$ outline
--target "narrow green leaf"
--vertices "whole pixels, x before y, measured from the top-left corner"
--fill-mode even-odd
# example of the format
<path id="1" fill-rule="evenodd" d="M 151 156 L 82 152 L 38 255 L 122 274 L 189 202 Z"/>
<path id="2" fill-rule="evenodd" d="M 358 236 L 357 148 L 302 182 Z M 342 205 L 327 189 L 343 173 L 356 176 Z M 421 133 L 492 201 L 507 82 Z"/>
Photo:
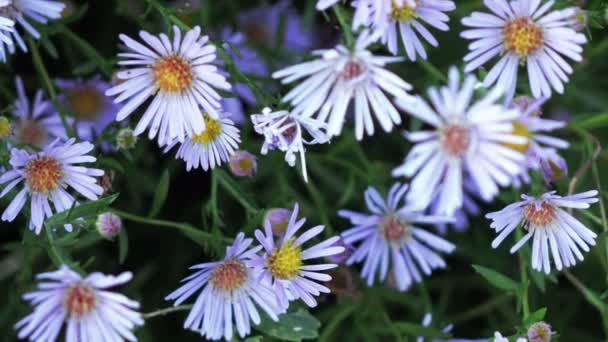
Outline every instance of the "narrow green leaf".
<path id="1" fill-rule="evenodd" d="M 543 320 L 546 314 L 547 308 L 545 307 L 531 313 L 530 315 L 523 323 L 526 328 L 535 323 Z"/>
<path id="2" fill-rule="evenodd" d="M 491 284 L 497 288 L 509 291 L 518 292 L 520 287 L 518 283 L 510 278 L 498 272 L 488 268 L 478 265 L 471 265 L 475 270 Z"/>
<path id="3" fill-rule="evenodd" d="M 166 201 L 169 188 L 170 177 L 168 169 L 165 169 L 157 186 L 154 196 L 151 208 L 148 216 L 152 218 L 157 216 L 164 205 Z"/>
<path id="4" fill-rule="evenodd" d="M 128 254 L 128 250 L 129 246 L 128 237 L 126 230 L 125 231 L 124 226 L 120 231 L 118 238 L 119 246 L 119 264 L 123 264 Z"/>
<path id="5" fill-rule="evenodd" d="M 307 311 L 300 309 L 298 311 L 284 314 L 279 317 L 279 321 L 275 322 L 266 317 L 262 321 L 259 326 L 254 327 L 258 330 L 265 333 L 270 336 L 283 340 L 290 341 L 300 341 L 304 339 L 316 339 L 318 336 L 318 331 L 321 325 L 319 321 Z"/>
<path id="6" fill-rule="evenodd" d="M 114 194 L 95 201 L 91 201 L 83 203 L 70 209 L 56 214 L 52 216 L 45 221 L 45 226 L 50 229 L 66 224 L 71 223 L 79 219 L 89 218 L 94 217 L 104 212 L 111 203 L 115 201 L 119 194 Z"/>

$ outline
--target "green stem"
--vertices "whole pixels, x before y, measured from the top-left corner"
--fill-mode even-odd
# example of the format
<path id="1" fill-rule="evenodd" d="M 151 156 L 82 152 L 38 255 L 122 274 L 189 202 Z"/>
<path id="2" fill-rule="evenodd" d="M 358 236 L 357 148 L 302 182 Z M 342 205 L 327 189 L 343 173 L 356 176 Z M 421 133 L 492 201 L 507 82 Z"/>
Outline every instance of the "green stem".
<path id="1" fill-rule="evenodd" d="M 257 208 L 239 194 L 238 190 L 233 187 L 230 183 L 227 178 L 228 176 L 223 171 L 219 169 L 213 172 L 212 179 L 216 179 L 219 185 L 223 187 L 229 194 L 245 208 L 248 212 L 253 213 L 257 212 L 258 210 Z"/>
<path id="2" fill-rule="evenodd" d="M 463 323 L 492 311 L 495 308 L 510 300 L 512 296 L 505 294 L 495 297 L 481 304 L 459 314 L 453 318 L 448 321 L 456 325 Z"/>
<path id="3" fill-rule="evenodd" d="M 354 312 L 358 307 L 354 305 L 350 305 L 345 308 L 336 314 L 326 326 L 323 330 L 323 332 L 319 338 L 319 342 L 323 342 L 330 341 L 331 335 L 344 320 Z"/>
<path id="4" fill-rule="evenodd" d="M 108 64 L 104 58 L 99 54 L 95 48 L 91 46 L 88 42 L 80 37 L 64 25 L 58 25 L 58 31 L 71 40 L 74 44 L 78 46 L 87 57 L 95 62 L 104 75 L 109 78 L 112 76 L 112 68 Z"/>
<path id="5" fill-rule="evenodd" d="M 434 77 L 439 81 L 446 83 L 448 81 L 446 76 L 436 67 L 431 63 L 426 60 L 422 59 L 419 59 L 417 63 L 427 71 Z"/>
<path id="6" fill-rule="evenodd" d="M 163 6 L 156 0 L 145 0 L 148 5 L 155 9 L 167 20 L 178 26 L 180 29 L 185 30 L 190 30 L 190 26 L 185 23 L 178 18 Z"/>
<path id="7" fill-rule="evenodd" d="M 194 306 L 192 305 L 180 305 L 182 306 L 171 307 L 154 311 L 148 313 L 142 314 L 142 318 L 146 320 L 152 318 L 162 316 L 164 316 L 170 313 L 181 311 L 189 310 Z"/>
<path id="8" fill-rule="evenodd" d="M 522 299 L 521 297 L 523 312 L 523 322 L 529 317 L 530 313 L 528 297 L 528 281 L 527 262 L 525 257 L 523 253 L 523 249 L 520 248 L 518 252 L 520 271 L 520 275 L 522 287 Z M 522 237 L 522 233 L 520 229 L 516 229 L 516 240 L 519 241 Z"/>
<path id="9" fill-rule="evenodd" d="M 332 8 L 343 31 L 347 47 L 350 49 L 352 49 L 354 45 L 354 37 L 351 29 L 346 20 L 345 16 L 345 12 L 342 6 L 336 4 Z"/>

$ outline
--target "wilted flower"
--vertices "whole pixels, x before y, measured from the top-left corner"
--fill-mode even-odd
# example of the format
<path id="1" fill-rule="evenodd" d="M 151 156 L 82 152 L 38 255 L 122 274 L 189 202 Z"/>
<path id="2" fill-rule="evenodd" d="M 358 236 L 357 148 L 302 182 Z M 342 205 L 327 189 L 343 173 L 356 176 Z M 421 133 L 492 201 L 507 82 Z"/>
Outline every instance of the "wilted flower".
<path id="1" fill-rule="evenodd" d="M 109 212 L 98 215 L 96 225 L 98 231 L 102 237 L 111 239 L 115 237 L 119 234 L 122 229 L 122 219 L 117 215 Z"/>
<path id="2" fill-rule="evenodd" d="M 508 99 L 513 97 L 517 82 L 518 66 L 526 66 L 531 90 L 535 98 L 551 96 L 551 87 L 560 94 L 564 92 L 564 83 L 568 82 L 568 75 L 574 71 L 561 55 L 578 62 L 582 61 L 582 45 L 587 42 L 585 35 L 575 31 L 571 18 L 576 15 L 576 8 L 549 11 L 555 1 L 545 1 L 541 7 L 541 0 L 521 0 L 508 2 L 503 0 L 499 2 L 485 1 L 486 6 L 493 12 L 492 14 L 476 12 L 462 19 L 462 24 L 472 28 L 461 33 L 461 37 L 474 41 L 469 45 L 470 53 L 463 58 L 466 63 L 465 72 L 470 72 L 477 69 L 496 56 L 500 56 L 500 60 L 491 68 L 483 82 L 486 87 L 495 83 L 506 91 Z"/>
<path id="3" fill-rule="evenodd" d="M 492 220 L 490 227 L 500 234 L 492 242 L 492 247 L 497 248 L 520 224 L 528 232 L 511 248 L 510 252 L 514 253 L 533 237 L 531 262 L 532 268 L 538 271 L 544 270 L 548 275 L 551 270 L 550 261 L 550 255 L 552 255 L 557 270 L 567 267 L 573 266 L 577 263 L 575 256 L 582 262 L 584 258 L 579 248 L 586 252 L 590 251 L 589 246 L 595 245 L 596 234 L 581 223 L 562 208 L 586 209 L 598 201 L 598 191 L 594 190 L 564 197 L 556 195 L 554 191 L 543 194 L 539 199 L 526 195 L 522 195 L 522 201 L 511 204 L 500 211 L 487 214 L 486 217 Z"/>
<path id="4" fill-rule="evenodd" d="M 106 275 L 96 272 L 84 278 L 64 265 L 59 270 L 37 275 L 37 279 L 46 280 L 38 285 L 38 289 L 23 296 L 34 308 L 34 312 L 24 318 L 15 325 L 20 339 L 27 338 L 32 341 L 57 341 L 64 324 L 66 325 L 65 336 L 65 342 L 91 341 L 96 338 L 107 341 L 137 341 L 132 331 L 136 326 L 142 326 L 144 322 L 140 313 L 136 311 L 139 307 L 139 303 L 128 298 L 121 294 L 107 290 L 131 281 L 132 275 L 129 271 L 116 276 Z"/>
<path id="5" fill-rule="evenodd" d="M 148 46 L 143 45 L 124 34 L 118 36 L 127 47 L 128 52 L 118 54 L 124 59 L 117 63 L 124 67 L 135 66 L 116 74 L 123 82 L 106 91 L 107 96 L 118 95 L 114 102 L 119 103 L 126 102 L 117 115 L 116 120 L 121 121 L 130 115 L 149 98 L 153 98 L 133 132 L 137 136 L 149 127 L 148 138 L 153 139 L 158 136 L 158 144 L 162 146 L 176 139 L 180 142 L 184 141 L 187 135 L 201 134 L 205 127 L 205 123 L 200 113 L 199 105 L 214 119 L 218 120 L 221 96 L 213 89 L 229 90 L 231 86 L 214 65 L 210 64 L 216 59 L 216 48 L 208 42 L 208 36 L 201 36 L 201 30 L 198 26 L 188 31 L 182 39 L 182 31 L 174 25 L 174 44 L 169 43 L 169 38 L 164 34 L 154 36 L 145 31 L 140 31 L 140 37 Z"/>
<path id="6" fill-rule="evenodd" d="M 243 177 L 248 176 L 252 176 L 256 173 L 257 169 L 257 160 L 256 156 L 246 151 L 238 150 L 230 157 L 229 163 L 231 172 L 236 176 Z"/>

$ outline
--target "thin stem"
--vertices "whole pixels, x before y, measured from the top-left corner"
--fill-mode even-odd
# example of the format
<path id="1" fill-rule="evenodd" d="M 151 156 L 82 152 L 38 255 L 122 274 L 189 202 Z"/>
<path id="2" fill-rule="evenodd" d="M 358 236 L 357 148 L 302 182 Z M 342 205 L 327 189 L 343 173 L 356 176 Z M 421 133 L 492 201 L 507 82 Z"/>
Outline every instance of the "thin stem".
<path id="1" fill-rule="evenodd" d="M 194 305 L 182 305 L 180 306 L 172 307 L 161 309 L 147 313 L 141 315 L 146 320 L 152 318 L 162 316 L 175 312 L 190 310 L 193 306 Z"/>
<path id="2" fill-rule="evenodd" d="M 59 25 L 57 30 L 69 39 L 73 41 L 75 45 L 77 45 L 88 58 L 95 61 L 100 70 L 103 72 L 106 77 L 112 77 L 112 68 L 108 64 L 104 58 L 98 53 L 96 49 L 92 46 L 85 40 L 80 37 L 64 25 Z"/>
<path id="3" fill-rule="evenodd" d="M 463 323 L 492 311 L 495 308 L 506 302 L 510 300 L 511 296 L 503 293 L 503 295 L 495 297 L 481 304 L 459 314 L 452 319 L 448 321 L 456 325 Z"/>
<path id="4" fill-rule="evenodd" d="M 434 77 L 438 80 L 442 82 L 447 83 L 447 77 L 435 66 L 431 63 L 426 60 L 422 59 L 419 59 L 417 63 L 427 71 Z"/>
<path id="5" fill-rule="evenodd" d="M 528 297 L 528 281 L 527 262 L 523 253 L 523 249 L 520 248 L 518 252 L 520 271 L 520 275 L 522 286 L 522 297 L 521 299 L 522 303 L 523 319 L 524 321 L 529 317 L 530 313 Z M 520 229 L 516 229 L 516 240 L 519 241 L 522 237 L 522 233 Z"/>
<path id="6" fill-rule="evenodd" d="M 591 290 L 585 286 L 582 282 L 567 269 L 564 269 L 562 272 L 571 283 L 585 298 L 588 302 L 598 310 L 601 316 L 605 335 L 608 336 L 608 313 L 606 309 L 606 304 L 602 301 L 600 297 Z"/>
<path id="7" fill-rule="evenodd" d="M 185 23 L 171 13 L 163 6 L 156 0 L 145 0 L 146 3 L 150 6 L 155 9 L 167 20 L 178 26 L 180 29 L 185 30 L 190 30 L 190 26 Z"/>
<path id="8" fill-rule="evenodd" d="M 332 8 L 343 31 L 347 47 L 350 49 L 353 47 L 354 43 L 354 39 L 353 34 L 350 27 L 346 21 L 344 9 L 339 5 L 334 5 Z"/>

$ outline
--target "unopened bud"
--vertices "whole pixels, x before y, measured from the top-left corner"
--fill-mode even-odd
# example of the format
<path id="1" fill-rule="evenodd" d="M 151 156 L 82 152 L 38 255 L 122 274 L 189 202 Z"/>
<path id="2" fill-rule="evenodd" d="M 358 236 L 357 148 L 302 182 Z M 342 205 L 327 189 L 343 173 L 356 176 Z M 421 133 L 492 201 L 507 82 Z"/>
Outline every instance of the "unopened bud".
<path id="1" fill-rule="evenodd" d="M 283 236 L 287 228 L 292 213 L 290 210 L 282 208 L 275 208 L 268 211 L 264 219 L 264 225 L 269 224 L 274 236 L 279 237 Z"/>
<path id="2" fill-rule="evenodd" d="M 229 164 L 231 172 L 236 176 L 243 177 L 248 176 L 252 176 L 256 173 L 257 169 L 257 161 L 255 155 L 248 152 L 239 150 L 234 153 L 230 158 Z"/>
<path id="3" fill-rule="evenodd" d="M 133 130 L 129 128 L 122 128 L 118 133 L 116 137 L 116 144 L 118 148 L 119 149 L 123 149 L 125 150 L 133 148 L 136 144 L 138 139 L 133 133 Z"/>
<path id="4" fill-rule="evenodd" d="M 120 232 L 122 228 L 122 221 L 119 216 L 112 213 L 103 213 L 98 216 L 96 224 L 98 231 L 102 237 L 106 238 L 111 239 L 117 236 Z"/>
<path id="5" fill-rule="evenodd" d="M 542 321 L 540 321 L 531 325 L 528 330 L 527 334 L 528 342 L 550 342 L 551 338 L 554 333 L 551 329 L 553 328 L 548 324 Z"/>

